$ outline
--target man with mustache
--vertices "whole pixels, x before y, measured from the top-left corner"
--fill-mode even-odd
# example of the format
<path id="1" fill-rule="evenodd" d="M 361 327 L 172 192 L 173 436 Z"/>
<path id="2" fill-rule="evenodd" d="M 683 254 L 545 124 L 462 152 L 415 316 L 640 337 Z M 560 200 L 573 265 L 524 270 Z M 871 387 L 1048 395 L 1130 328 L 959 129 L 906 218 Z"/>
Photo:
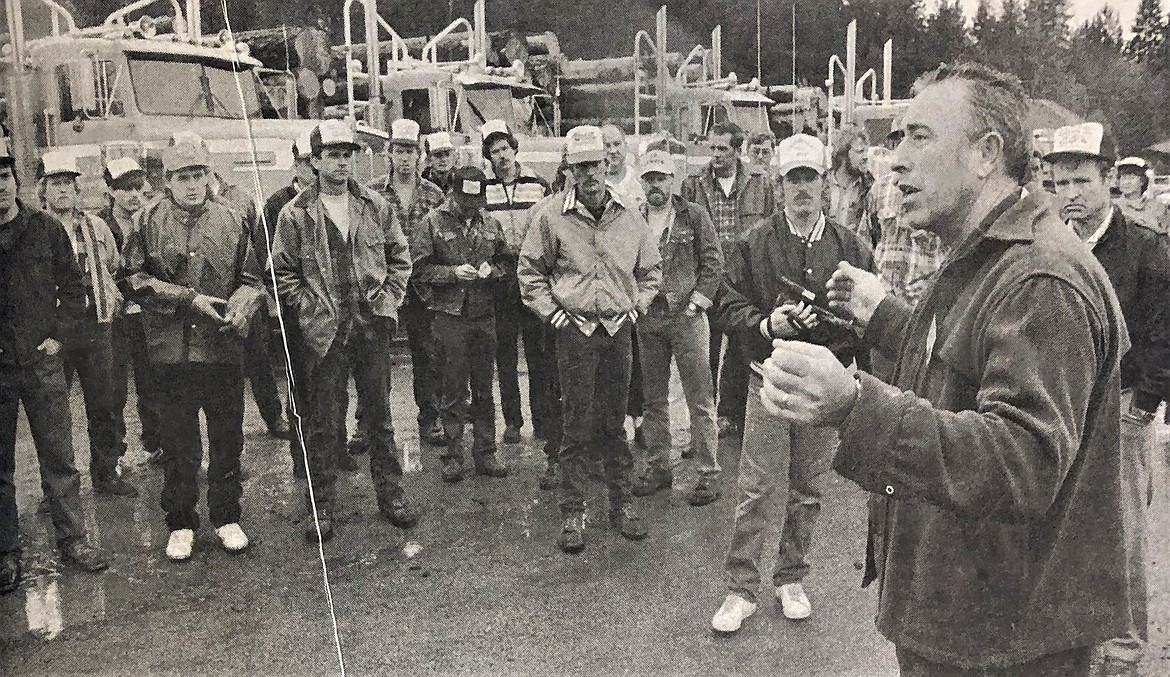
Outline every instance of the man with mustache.
<path id="1" fill-rule="evenodd" d="M 728 247 L 726 273 L 717 303 L 719 321 L 741 341 L 749 359 L 758 364 L 769 356 L 773 339 L 799 339 L 828 349 L 841 365 L 849 365 L 856 358 L 864 362 L 864 354 L 850 328 L 821 322 L 813 309 L 781 285 L 784 277 L 823 298 L 826 284 L 841 260 L 865 270 L 873 269 L 873 256 L 868 244 L 846 227 L 828 220 L 822 211 L 827 167 L 825 146 L 816 137 L 797 133 L 777 146 L 784 197 L 784 210 L 761 222 Z M 725 565 L 729 594 L 711 621 L 715 632 L 732 633 L 756 610 L 765 530 L 777 519 L 769 514 L 770 499 L 775 493 L 786 504 L 785 515 L 779 516 L 781 539 L 773 580 L 784 617 L 795 621 L 809 617 L 812 608 L 801 582 L 809 571 L 807 556 L 837 435 L 833 428 L 789 423 L 765 410 L 760 399 L 761 376 L 749 374 L 744 432 L 736 497 L 735 523 Z"/>
<path id="2" fill-rule="evenodd" d="M 610 506 L 609 519 L 627 539 L 641 540 L 647 533 L 634 503 L 630 485 L 633 461 L 626 439 L 624 423 L 630 381 L 632 325 L 645 314 L 658 291 L 661 277 L 661 258 L 644 219 L 610 190 L 605 181 L 605 152 L 601 129 L 590 125 L 572 128 L 566 138 L 566 161 L 573 169 L 574 185 L 564 190 L 560 203 L 538 211 L 526 234 L 519 261 L 519 279 L 525 304 L 556 329 L 556 352 L 563 407 L 563 440 L 559 456 L 562 473 L 560 507 L 564 521 L 558 545 L 565 553 L 577 553 L 585 548 L 585 485 L 593 447 L 604 460 Z"/>
<path id="3" fill-rule="evenodd" d="M 646 152 L 641 161 L 642 183 L 647 201 L 641 212 L 650 225 L 652 240 L 657 242 L 663 261 L 663 284 L 638 328 L 644 397 L 644 432 L 648 449 L 646 468 L 633 487 L 634 494 L 645 497 L 674 484 L 669 455 L 672 446 L 668 396 L 672 356 L 677 364 L 689 413 L 692 447 L 697 458 L 698 483 L 685 494 L 691 506 L 704 506 L 719 498 L 718 477 L 716 414 L 709 362 L 709 328 L 706 311 L 712 305 L 721 279 L 723 264 L 721 247 L 710 218 L 705 211 L 673 194 L 675 167 L 672 157 L 663 150 Z"/>
<path id="4" fill-rule="evenodd" d="M 1137 508 L 1122 487 L 1129 469 L 1120 449 L 1120 357 L 1129 350 L 1121 310 L 1107 275 L 1082 242 L 1056 216 L 1045 200 L 1023 192 L 1032 147 L 1025 125 L 1028 103 L 1019 79 L 972 62 L 942 66 L 918 79 L 902 121 L 903 137 L 896 149 L 894 166 L 906 225 L 933 231 L 952 252 L 915 309 L 885 291 L 877 276 L 842 263 L 829 283 L 830 308 L 852 319 L 867 343 L 897 360 L 890 385 L 865 372 L 850 373 L 827 348 L 796 341 L 779 341 L 765 364 L 761 400 L 776 416 L 794 423 L 838 428 L 841 437 L 833 469 L 871 493 L 869 546 L 864 584 L 880 579 L 876 624 L 880 633 L 894 643 L 902 676 L 975 675 L 1051 677 L 1089 674 L 1094 645 L 1130 631 L 1135 618 L 1144 617 L 1145 600 L 1134 596 L 1127 551 L 1127 514 Z"/>
<path id="5" fill-rule="evenodd" d="M 1055 129 L 1052 152 L 1044 158 L 1051 163 L 1056 192 L 1071 229 L 1088 245 L 1109 276 L 1119 300 L 1132 346 L 1121 362 L 1121 420 L 1123 468 L 1133 471 L 1124 476 L 1125 488 L 1140 511 L 1128 514 L 1130 564 L 1136 568 L 1131 580 L 1138 584 L 1133 595 L 1146 596 L 1141 567 L 1145 557 L 1143 530 L 1145 511 L 1141 509 L 1153 498 L 1149 455 L 1153 445 L 1151 423 L 1170 383 L 1170 324 L 1166 323 L 1170 305 L 1170 245 L 1166 236 L 1129 219 L 1109 195 L 1115 154 L 1102 125 L 1093 122 Z M 1135 618 L 1135 631 L 1104 644 L 1104 660 L 1120 668 L 1107 674 L 1136 674 L 1146 635 L 1145 618 Z"/>

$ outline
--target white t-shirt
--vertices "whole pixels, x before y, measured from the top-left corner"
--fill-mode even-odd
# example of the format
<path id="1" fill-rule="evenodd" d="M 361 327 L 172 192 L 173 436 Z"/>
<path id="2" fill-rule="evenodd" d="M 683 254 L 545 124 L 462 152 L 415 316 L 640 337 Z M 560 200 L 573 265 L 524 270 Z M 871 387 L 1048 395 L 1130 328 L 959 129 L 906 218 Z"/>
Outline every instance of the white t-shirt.
<path id="1" fill-rule="evenodd" d="M 716 177 L 725 196 L 730 198 L 736 179 L 736 174 L 733 172 L 729 177 Z"/>
<path id="2" fill-rule="evenodd" d="M 319 195 L 323 205 L 327 212 L 329 217 L 345 239 L 348 239 L 350 227 L 349 208 L 349 196 L 347 192 L 337 196 L 327 195 L 323 192 Z"/>
<path id="3" fill-rule="evenodd" d="M 653 241 L 657 243 L 661 242 L 664 233 L 667 233 L 672 226 L 674 215 L 673 203 L 668 202 L 666 206 L 660 210 L 650 208 L 647 213 L 647 218 L 653 237 Z"/>

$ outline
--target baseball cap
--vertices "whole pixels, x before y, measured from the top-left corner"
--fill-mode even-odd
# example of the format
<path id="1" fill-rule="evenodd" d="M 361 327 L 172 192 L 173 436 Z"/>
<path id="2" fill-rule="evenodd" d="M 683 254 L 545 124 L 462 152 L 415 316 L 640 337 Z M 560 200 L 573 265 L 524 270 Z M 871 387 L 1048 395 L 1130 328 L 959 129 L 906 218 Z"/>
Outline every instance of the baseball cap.
<path id="1" fill-rule="evenodd" d="M 1119 171 L 1126 171 L 1132 173 L 1144 174 L 1148 168 L 1148 163 L 1142 158 L 1135 156 L 1129 156 L 1117 162 L 1116 166 Z"/>
<path id="2" fill-rule="evenodd" d="M 389 141 L 392 144 L 407 145 L 415 147 L 419 146 L 419 136 L 420 128 L 418 123 L 413 120 L 404 118 L 395 120 L 391 123 L 391 133 Z"/>
<path id="3" fill-rule="evenodd" d="M 481 128 L 482 137 L 485 143 L 495 134 L 503 134 L 512 137 L 512 133 L 505 121 L 500 119 L 492 119 L 486 121 Z"/>
<path id="4" fill-rule="evenodd" d="M 293 145 L 293 151 L 294 159 L 301 160 L 306 160 L 312 156 L 311 130 L 299 136 Z"/>
<path id="5" fill-rule="evenodd" d="M 310 135 L 310 145 L 312 153 L 316 154 L 323 148 L 329 146 L 343 146 L 355 151 L 359 150 L 360 146 L 356 141 L 352 128 L 345 122 L 341 120 L 324 120 L 314 128 Z"/>
<path id="6" fill-rule="evenodd" d="M 446 132 L 437 132 L 427 135 L 425 138 L 426 148 L 428 153 L 432 153 L 444 150 L 453 150 L 454 146 L 452 142 L 450 134 Z"/>
<path id="7" fill-rule="evenodd" d="M 146 173 L 135 159 L 131 157 L 123 157 L 109 161 L 106 165 L 104 178 L 106 183 L 110 184 L 133 174 L 138 173 L 145 175 Z"/>
<path id="8" fill-rule="evenodd" d="M 70 175 L 75 178 L 81 176 L 80 172 L 77 165 L 76 157 L 71 154 L 60 151 L 47 151 L 42 157 L 41 163 L 39 168 L 38 177 L 43 178 L 60 175 Z"/>
<path id="9" fill-rule="evenodd" d="M 605 149 L 601 129 L 595 126 L 587 125 L 572 128 L 566 136 L 566 162 L 571 165 L 581 163 L 602 161 L 605 157 Z"/>
<path id="10" fill-rule="evenodd" d="M 6 136 L 0 136 L 0 167 L 14 167 L 16 162 L 10 146 L 10 137 Z"/>
<path id="11" fill-rule="evenodd" d="M 1061 127 L 1054 130 L 1051 151 L 1043 157 L 1050 162 L 1071 158 L 1114 160 L 1117 154 L 1112 140 L 1106 133 L 1101 123 L 1089 122 Z"/>
<path id="12" fill-rule="evenodd" d="M 451 194 L 465 203 L 471 203 L 481 206 L 486 204 L 486 174 L 476 166 L 464 166 L 458 168 L 454 171 Z"/>
<path id="13" fill-rule="evenodd" d="M 165 174 L 193 167 L 210 167 L 209 153 L 203 146 L 188 142 L 179 142 L 163 151 L 162 157 Z"/>
<path id="14" fill-rule="evenodd" d="M 640 164 L 640 176 L 644 176 L 651 173 L 658 173 L 671 176 L 675 175 L 676 171 L 674 163 L 669 154 L 661 150 L 654 150 L 648 152 L 641 157 Z"/>
<path id="15" fill-rule="evenodd" d="M 171 137 L 170 144 L 172 146 L 182 143 L 186 143 L 201 146 L 205 145 L 205 141 L 198 133 L 187 130 L 181 130 L 173 133 Z"/>
<path id="16" fill-rule="evenodd" d="M 816 137 L 805 134 L 796 134 L 781 141 L 776 148 L 776 155 L 779 159 L 779 172 L 782 177 L 795 168 L 804 167 L 812 169 L 821 175 L 825 174 L 827 166 L 825 145 Z"/>

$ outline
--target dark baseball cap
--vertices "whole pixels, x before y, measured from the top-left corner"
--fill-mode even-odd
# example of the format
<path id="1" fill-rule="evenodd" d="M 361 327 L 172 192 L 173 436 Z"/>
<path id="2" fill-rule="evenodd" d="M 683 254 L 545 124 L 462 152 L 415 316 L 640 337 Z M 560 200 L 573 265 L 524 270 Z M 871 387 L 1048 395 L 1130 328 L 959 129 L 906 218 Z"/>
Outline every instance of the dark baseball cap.
<path id="1" fill-rule="evenodd" d="M 465 166 L 457 168 L 454 172 L 452 186 L 452 195 L 465 204 L 473 204 L 479 206 L 486 204 L 486 187 L 487 177 L 482 170 L 474 166 Z"/>

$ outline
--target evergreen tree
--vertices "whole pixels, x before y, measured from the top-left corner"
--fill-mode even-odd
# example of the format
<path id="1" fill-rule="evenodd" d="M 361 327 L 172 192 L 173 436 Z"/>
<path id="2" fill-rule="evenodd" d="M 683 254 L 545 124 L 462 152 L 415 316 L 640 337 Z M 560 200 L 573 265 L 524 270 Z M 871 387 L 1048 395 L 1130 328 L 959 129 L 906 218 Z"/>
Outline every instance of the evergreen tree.
<path id="1" fill-rule="evenodd" d="M 935 13 L 927 16 L 924 23 L 923 36 L 923 48 L 930 60 L 936 62 L 952 62 L 968 53 L 970 42 L 965 23 L 965 19 L 957 0 L 941 0 L 938 8 Z"/>
<path id="2" fill-rule="evenodd" d="M 1126 53 L 1134 62 L 1142 63 L 1156 57 L 1162 49 L 1167 28 L 1167 24 L 1162 12 L 1161 0 L 1141 0 L 1133 28 L 1133 35 L 1126 47 Z"/>

